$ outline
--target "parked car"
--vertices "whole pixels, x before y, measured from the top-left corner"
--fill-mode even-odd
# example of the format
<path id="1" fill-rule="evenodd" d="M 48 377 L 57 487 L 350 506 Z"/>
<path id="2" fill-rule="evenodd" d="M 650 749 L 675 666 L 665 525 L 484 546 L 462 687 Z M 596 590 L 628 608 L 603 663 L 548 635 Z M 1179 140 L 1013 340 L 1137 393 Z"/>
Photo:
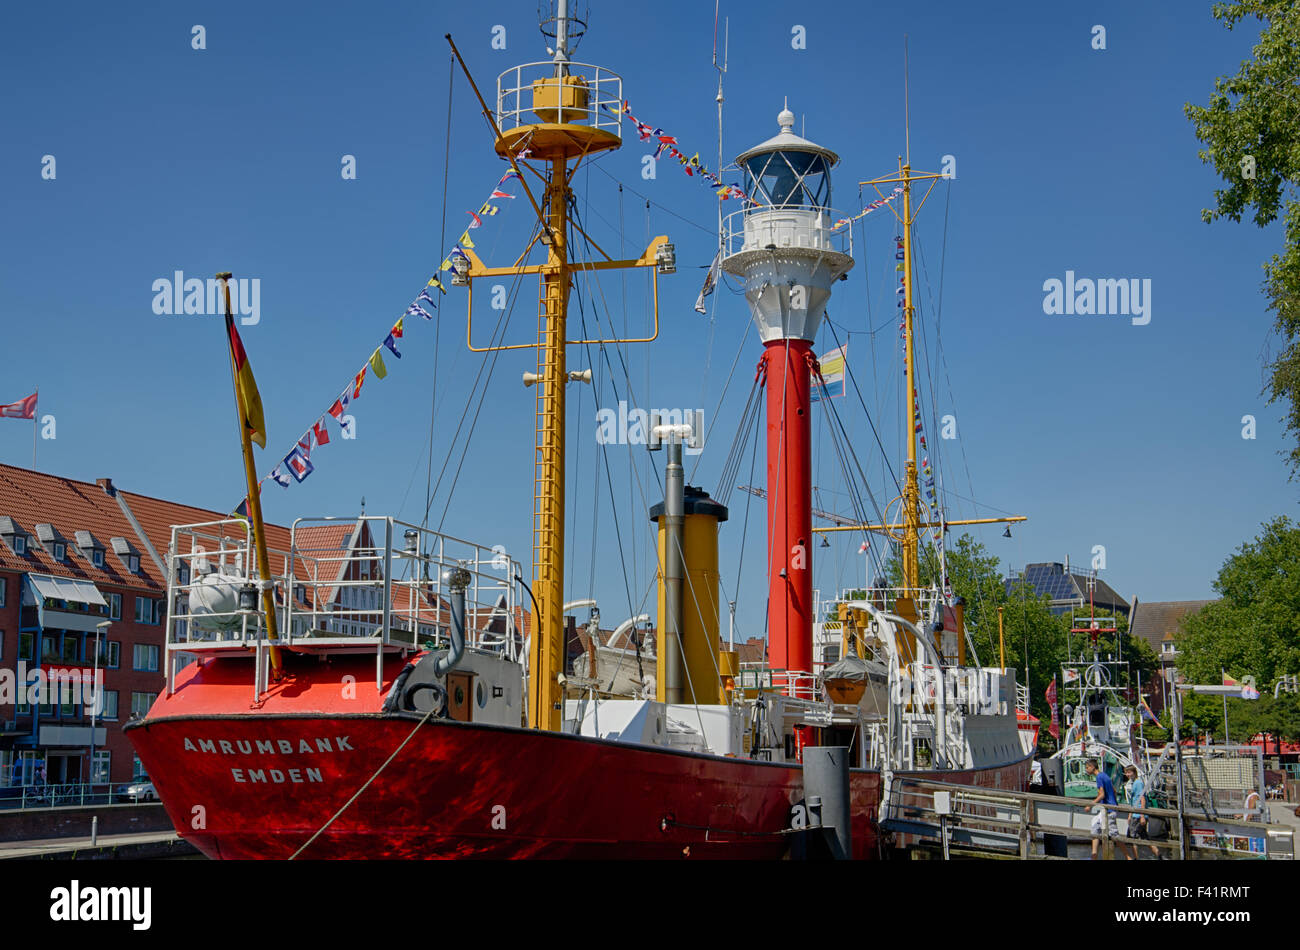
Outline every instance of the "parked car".
<path id="1" fill-rule="evenodd" d="M 117 788 L 116 796 L 119 801 L 141 802 L 146 801 L 159 801 L 158 796 L 151 781 L 146 777 L 141 777 Z"/>

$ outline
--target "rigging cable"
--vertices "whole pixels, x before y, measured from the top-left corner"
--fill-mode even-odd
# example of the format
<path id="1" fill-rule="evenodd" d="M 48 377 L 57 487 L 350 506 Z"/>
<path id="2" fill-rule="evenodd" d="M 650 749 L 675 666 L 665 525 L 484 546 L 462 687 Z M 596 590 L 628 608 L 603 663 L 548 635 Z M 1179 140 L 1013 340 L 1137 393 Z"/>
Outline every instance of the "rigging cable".
<path id="1" fill-rule="evenodd" d="M 445 134 L 444 172 L 440 229 L 439 260 L 445 260 L 447 196 L 450 166 L 450 149 L 452 130 L 453 96 L 455 73 L 455 60 L 454 55 L 449 58 L 449 76 L 447 114 L 447 130 Z M 431 497 L 434 425 L 436 406 L 437 365 L 440 354 L 441 301 L 440 293 L 435 324 L 435 352 L 430 395 L 430 417 L 426 482 L 426 512 L 420 527 L 427 529 L 427 518 Z"/>

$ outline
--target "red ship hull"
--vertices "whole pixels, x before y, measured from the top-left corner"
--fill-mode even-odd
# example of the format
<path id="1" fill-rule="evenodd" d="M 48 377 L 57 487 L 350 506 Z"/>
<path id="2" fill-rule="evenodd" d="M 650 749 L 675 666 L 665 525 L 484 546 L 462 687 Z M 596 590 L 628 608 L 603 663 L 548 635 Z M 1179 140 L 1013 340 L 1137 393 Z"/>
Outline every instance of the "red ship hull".
<path id="1" fill-rule="evenodd" d="M 228 683 L 178 685 L 176 694 L 161 697 L 147 719 L 129 725 L 126 730 L 179 833 L 211 859 L 284 859 L 296 854 L 313 859 L 510 858 L 781 858 L 789 849 L 792 806 L 802 798 L 802 772 L 797 766 L 695 753 L 529 729 L 435 720 L 419 725 L 421 717 L 410 713 L 291 711 L 287 708 L 339 695 L 336 675 L 269 696 L 260 709 L 248 711 L 249 686 L 241 688 L 242 704 L 233 703 Z M 854 857 L 875 858 L 878 851 L 879 772 L 854 770 L 851 777 Z M 942 780 L 1021 790 L 1028 781 L 1029 758 L 987 769 L 922 773 Z M 371 704 L 355 698 L 343 701 L 354 709 Z"/>

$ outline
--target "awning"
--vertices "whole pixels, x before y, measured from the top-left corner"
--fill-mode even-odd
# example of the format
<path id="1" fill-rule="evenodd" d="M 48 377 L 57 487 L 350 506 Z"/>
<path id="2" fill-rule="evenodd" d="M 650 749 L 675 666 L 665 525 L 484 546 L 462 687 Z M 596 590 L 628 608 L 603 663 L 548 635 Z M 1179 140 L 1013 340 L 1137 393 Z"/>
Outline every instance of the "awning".
<path id="1" fill-rule="evenodd" d="M 28 579 L 42 599 L 51 599 L 102 606 L 107 606 L 106 601 L 92 582 L 48 575 L 28 574 Z"/>
<path id="2" fill-rule="evenodd" d="M 47 630 L 67 630 L 83 632 L 94 632 L 100 622 L 105 619 L 104 615 L 83 613 L 53 609 L 43 609 L 41 613 L 42 627 Z"/>

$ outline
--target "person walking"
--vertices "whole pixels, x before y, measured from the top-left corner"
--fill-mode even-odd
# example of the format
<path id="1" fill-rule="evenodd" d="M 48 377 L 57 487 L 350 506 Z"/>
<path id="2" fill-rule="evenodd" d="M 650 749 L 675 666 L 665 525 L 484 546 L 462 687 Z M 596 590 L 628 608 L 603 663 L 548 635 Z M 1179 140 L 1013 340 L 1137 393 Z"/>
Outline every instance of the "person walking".
<path id="1" fill-rule="evenodd" d="M 1147 815 L 1129 814 L 1126 836 L 1131 842 L 1123 846 L 1130 861 L 1138 859 L 1138 840 L 1149 840 Z M 1125 766 L 1124 773 L 1127 780 L 1127 804 L 1136 808 L 1147 808 L 1145 783 L 1139 774 L 1136 766 L 1130 764 Z M 1156 860 L 1163 858 L 1156 845 L 1148 844 Z"/>
<path id="2" fill-rule="evenodd" d="M 1095 778 L 1098 791 L 1093 801 L 1097 811 L 1091 822 L 1091 831 L 1093 835 L 1091 854 L 1093 860 L 1098 859 L 1098 849 L 1102 835 L 1113 839 L 1118 837 L 1118 831 L 1115 811 L 1109 807 L 1118 804 L 1112 780 L 1105 772 L 1101 771 L 1097 758 L 1090 758 L 1085 763 L 1085 770 L 1088 775 Z"/>

